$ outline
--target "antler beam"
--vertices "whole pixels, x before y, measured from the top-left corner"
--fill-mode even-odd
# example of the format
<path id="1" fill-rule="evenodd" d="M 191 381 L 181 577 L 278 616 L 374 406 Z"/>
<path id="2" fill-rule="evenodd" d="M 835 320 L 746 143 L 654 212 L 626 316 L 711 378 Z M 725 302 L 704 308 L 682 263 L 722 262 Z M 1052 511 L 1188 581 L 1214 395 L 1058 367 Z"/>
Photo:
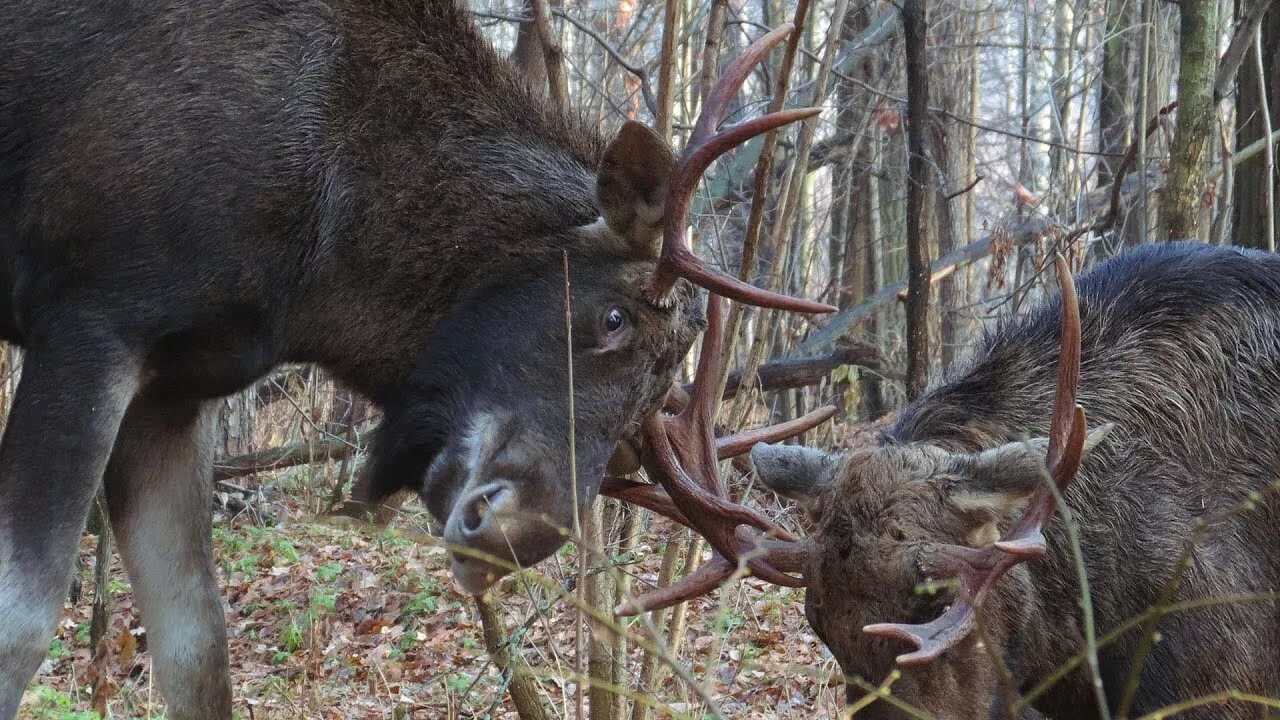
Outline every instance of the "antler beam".
<path id="1" fill-rule="evenodd" d="M 648 290 L 648 299 L 656 304 L 663 305 L 677 279 L 683 277 L 708 290 L 737 301 L 758 306 L 808 313 L 824 313 L 836 311 L 836 307 L 767 291 L 706 267 L 684 246 L 683 239 L 688 206 L 699 179 L 714 160 L 753 137 L 819 114 L 822 108 L 809 108 L 772 113 L 717 131 L 734 97 L 752 71 L 770 51 L 795 29 L 791 24 L 784 24 L 754 42 L 732 63 L 709 93 L 686 146 L 668 182 L 663 221 L 664 225 L 661 255 Z"/>

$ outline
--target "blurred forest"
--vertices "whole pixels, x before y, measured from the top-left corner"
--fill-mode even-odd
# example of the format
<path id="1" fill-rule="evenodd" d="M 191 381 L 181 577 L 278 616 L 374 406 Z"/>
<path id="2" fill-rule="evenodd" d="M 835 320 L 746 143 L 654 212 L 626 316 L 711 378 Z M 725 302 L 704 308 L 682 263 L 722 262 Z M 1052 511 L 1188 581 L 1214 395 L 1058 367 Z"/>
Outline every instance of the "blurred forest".
<path id="1" fill-rule="evenodd" d="M 1280 141 L 1280 10 L 1267 0 L 1092 0 L 1058 4 L 1029 0 L 528 0 L 472 0 L 470 7 L 485 35 L 519 64 L 529 81 L 609 133 L 628 118 L 651 124 L 679 149 L 719 68 L 769 28 L 792 21 L 799 31 L 749 79 L 730 119 L 754 116 L 771 107 L 822 106 L 819 117 L 750 143 L 714 165 L 697 193 L 690 242 L 703 260 L 756 284 L 840 306 L 834 316 L 812 317 L 733 306 L 730 325 L 734 345 L 720 423 L 730 429 L 792 418 L 827 402 L 841 408 L 836 420 L 802 439 L 808 444 L 845 447 L 963 359 L 984 327 L 1025 310 L 1052 283 L 1047 260 L 1060 251 L 1079 269 L 1137 244 L 1180 238 L 1276 249 L 1276 143 Z M 219 427 L 216 549 L 229 603 L 233 671 L 240 717 L 594 718 L 814 718 L 847 713 L 840 671 L 803 621 L 802 592 L 745 581 L 673 610 L 622 620 L 609 610 L 624 597 L 689 572 L 709 555 L 702 540 L 663 520 L 602 499 L 579 540 L 542 566 L 508 579 L 480 605 L 454 591 L 430 521 L 415 502 L 385 532 L 335 526 L 321 519 L 349 493 L 379 413 L 313 367 L 287 367 L 225 402 Z M 158 717 L 142 628 L 107 533 L 91 522 L 70 611 L 21 717 Z M 804 521 L 771 496 L 751 491 L 747 477 L 737 490 L 783 524 L 802 530 Z M 22 359 L 13 348 L 4 354 L 3 403 L 11 398 Z"/>

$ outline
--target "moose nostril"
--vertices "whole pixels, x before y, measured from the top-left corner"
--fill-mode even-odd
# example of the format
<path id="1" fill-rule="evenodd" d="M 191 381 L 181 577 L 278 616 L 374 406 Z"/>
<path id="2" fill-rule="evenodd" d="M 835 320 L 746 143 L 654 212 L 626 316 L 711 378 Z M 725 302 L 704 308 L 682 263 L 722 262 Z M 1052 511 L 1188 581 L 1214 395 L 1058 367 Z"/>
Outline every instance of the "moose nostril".
<path id="1" fill-rule="evenodd" d="M 462 530 L 468 535 L 473 535 L 479 532 L 484 527 L 486 519 L 495 509 L 501 506 L 510 490 L 506 485 L 495 485 L 481 489 L 470 498 L 463 509 L 463 513 L 460 522 Z"/>

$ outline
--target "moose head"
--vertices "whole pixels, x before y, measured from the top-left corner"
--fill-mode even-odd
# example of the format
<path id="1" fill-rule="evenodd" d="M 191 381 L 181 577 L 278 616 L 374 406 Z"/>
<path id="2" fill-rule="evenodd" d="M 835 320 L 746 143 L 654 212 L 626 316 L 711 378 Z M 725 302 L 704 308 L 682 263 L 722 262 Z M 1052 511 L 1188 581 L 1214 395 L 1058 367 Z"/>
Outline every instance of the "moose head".
<path id="1" fill-rule="evenodd" d="M 1086 432 L 1084 412 L 1075 402 L 1080 366 L 1080 318 L 1073 285 L 1065 260 L 1058 256 L 1057 269 L 1062 292 L 1062 330 L 1056 393 L 1048 437 L 1017 441 L 978 452 L 957 452 L 929 442 L 891 442 L 838 455 L 798 446 L 758 445 L 750 453 L 761 482 L 807 509 L 817 533 L 806 541 L 806 615 L 811 625 L 834 654 L 847 675 L 879 682 L 898 664 L 904 672 L 892 692 L 916 708 L 951 718 L 986 718 L 990 705 L 976 700 L 967 709 L 955 706 L 955 697 L 996 698 L 1000 688 L 996 653 L 1027 621 L 1030 576 L 1019 565 L 1046 555 L 1043 531 L 1055 512 L 1055 496 L 1071 483 L 1083 458 L 1108 434 L 1110 424 Z M 868 717 L 907 717 L 888 703 L 876 703 Z M 850 697 L 862 694 L 851 686 Z"/>
<path id="2" fill-rule="evenodd" d="M 622 439 L 632 437 L 659 408 L 671 386 L 672 374 L 704 322 L 693 285 L 758 306 L 806 312 L 827 312 L 834 308 L 764 291 L 704 267 L 683 245 L 686 211 L 699 177 L 716 158 L 752 137 L 818 113 L 817 109 L 782 111 L 719 129 L 729 103 L 752 70 L 792 29 L 786 25 L 760 38 L 729 68 L 707 98 L 685 150 L 678 158 L 661 138 L 642 124 L 627 123 L 605 150 L 594 182 L 598 220 L 564 230 L 490 274 L 496 279 L 462 295 L 432 330 L 425 353 L 387 408 L 365 494 L 372 501 L 404 487 L 407 478 L 444 527 L 456 579 L 466 591 L 479 594 L 514 567 L 531 565 L 551 554 L 567 540 L 577 510 L 595 499 L 607 463 Z"/>

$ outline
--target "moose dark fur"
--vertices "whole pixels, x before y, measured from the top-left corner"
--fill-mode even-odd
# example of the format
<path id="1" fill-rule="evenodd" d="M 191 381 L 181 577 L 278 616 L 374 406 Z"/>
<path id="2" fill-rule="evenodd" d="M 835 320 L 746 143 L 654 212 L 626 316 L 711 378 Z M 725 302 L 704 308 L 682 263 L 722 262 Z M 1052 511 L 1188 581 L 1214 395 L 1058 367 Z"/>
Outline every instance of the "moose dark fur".
<path id="1" fill-rule="evenodd" d="M 364 486 L 370 503 L 403 489 L 418 490 L 453 544 L 524 565 L 538 561 L 562 545 L 572 515 L 563 254 L 569 253 L 579 501 L 591 501 L 610 453 L 660 401 L 702 321 L 690 284 L 682 279 L 660 304 L 643 294 L 644 279 L 654 272 L 671 151 L 653 134 L 632 126 L 611 143 L 533 94 L 479 36 L 451 0 L 231 0 L 197 3 L 20 1 L 0 6 L 0 336 L 25 348 L 25 362 L 0 452 L 0 718 L 11 718 L 54 633 L 81 527 L 100 478 L 149 637 L 170 718 L 231 717 L 222 606 L 210 556 L 208 482 L 211 400 L 245 387 L 282 361 L 318 363 L 386 409 Z M 505 570 L 455 555 L 455 573 L 465 588 L 479 593 Z"/>
<path id="2" fill-rule="evenodd" d="M 1280 256 L 1179 242 L 1140 248 L 1098 266 L 1078 280 L 1082 341 L 1079 401 L 1090 423 L 1084 463 L 1064 496 L 1078 526 L 1098 629 L 1103 634 L 1155 605 L 1201 520 L 1211 520 L 1172 602 L 1280 590 L 1280 501 L 1271 489 L 1280 475 Z M 940 544 L 988 546 L 1009 526 L 1045 474 L 1045 441 L 1054 398 L 1061 326 L 1059 297 L 989 334 L 970 363 L 905 408 L 880 445 L 838 456 L 788 446 L 757 446 L 752 456 L 764 482 L 807 506 L 815 517 L 805 614 L 848 674 L 879 684 L 910 645 L 862 632 L 867 624 L 932 621 L 955 599 L 954 592 L 924 593 L 919 586 L 934 578 L 928 559 Z M 932 662 L 907 666 L 891 691 L 898 699 L 946 719 L 1009 718 L 1006 688 L 991 657 L 1007 662 L 1016 692 L 1026 692 L 1084 648 L 1078 577 L 1061 517 L 1047 528 L 1047 558 L 1017 567 L 993 586 L 980 612 L 987 648 L 976 632 Z M 1227 689 L 1280 698 L 1280 606 L 1273 602 L 1234 602 L 1165 615 L 1143 670 L 1130 717 Z M 1048 717 L 1098 717 L 1090 676 L 1084 668 L 1070 674 L 1034 703 Z M 1143 633 L 1134 629 L 1099 652 L 1107 704 L 1114 710 L 1123 694 Z M 1261 718 L 1260 707 L 1232 701 L 1182 712 L 1179 718 Z M 862 714 L 869 718 L 909 717 L 884 700 Z M 1252 507 L 1233 511 L 1257 492 Z"/>

